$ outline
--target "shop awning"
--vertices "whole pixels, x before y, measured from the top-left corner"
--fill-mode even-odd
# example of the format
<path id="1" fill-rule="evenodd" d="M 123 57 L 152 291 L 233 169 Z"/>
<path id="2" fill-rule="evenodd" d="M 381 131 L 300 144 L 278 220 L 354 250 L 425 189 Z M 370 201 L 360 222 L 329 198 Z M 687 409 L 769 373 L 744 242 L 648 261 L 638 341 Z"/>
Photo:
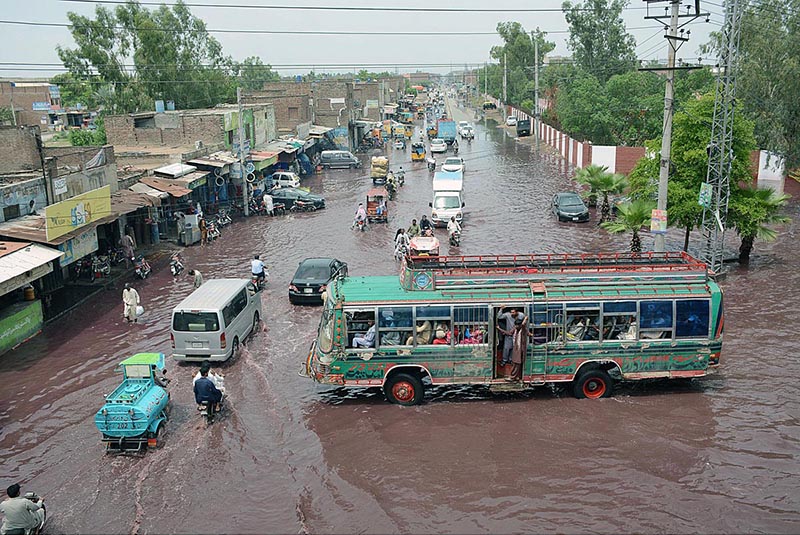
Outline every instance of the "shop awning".
<path id="1" fill-rule="evenodd" d="M 309 129 L 309 136 L 313 138 L 320 138 L 324 136 L 328 132 L 332 130 L 332 128 L 316 125 L 312 125 Z"/>
<path id="2" fill-rule="evenodd" d="M 205 166 L 217 168 L 222 168 L 229 164 L 228 163 L 217 159 L 203 158 L 196 158 L 187 162 L 188 164 L 196 166 Z"/>
<path id="3" fill-rule="evenodd" d="M 249 156 L 254 164 L 256 170 L 261 170 L 265 168 L 275 164 L 278 160 L 278 153 L 269 151 L 252 151 Z"/>
<path id="4" fill-rule="evenodd" d="M 176 163 L 154 169 L 153 172 L 158 175 L 170 178 L 179 178 L 194 172 L 198 169 L 194 166 L 180 163 Z"/>
<path id="5" fill-rule="evenodd" d="M 119 216 L 116 212 L 110 215 L 82 226 L 70 232 L 57 237 L 50 241 L 47 240 L 46 221 L 44 215 L 33 215 L 23 216 L 0 224 L 0 236 L 14 239 L 34 242 L 49 245 L 59 245 L 72 239 L 95 227 L 112 222 L 117 220 Z"/>
<path id="6" fill-rule="evenodd" d="M 180 198 L 190 194 L 191 190 L 185 187 L 185 184 L 169 179 L 150 177 L 145 177 L 140 180 L 140 182 L 157 190 L 167 193 L 173 197 Z"/>
<path id="7" fill-rule="evenodd" d="M 268 152 L 274 152 L 280 155 L 282 153 L 291 154 L 297 151 L 299 147 L 292 143 L 286 141 L 280 140 L 278 141 L 274 141 L 268 144 L 264 149 Z M 302 143 L 299 145 L 302 146 Z"/>
<path id="8" fill-rule="evenodd" d="M 158 199 L 160 204 L 160 201 L 169 197 L 169 194 L 153 188 L 145 184 L 141 183 L 134 183 L 129 189 L 137 193 L 142 193 Z"/>
<path id="9" fill-rule="evenodd" d="M 119 190 L 111 195 L 111 212 L 122 215 L 134 212 L 140 208 L 160 205 L 160 199 L 143 193 L 139 193 L 129 190 Z"/>
<path id="10" fill-rule="evenodd" d="M 197 171 L 177 178 L 173 180 L 177 183 L 182 184 L 189 190 L 193 190 L 206 184 L 209 171 Z"/>
<path id="11" fill-rule="evenodd" d="M 53 271 L 51 261 L 61 258 L 63 252 L 28 242 L 0 242 L 0 295 L 4 295 L 28 284 Z"/>

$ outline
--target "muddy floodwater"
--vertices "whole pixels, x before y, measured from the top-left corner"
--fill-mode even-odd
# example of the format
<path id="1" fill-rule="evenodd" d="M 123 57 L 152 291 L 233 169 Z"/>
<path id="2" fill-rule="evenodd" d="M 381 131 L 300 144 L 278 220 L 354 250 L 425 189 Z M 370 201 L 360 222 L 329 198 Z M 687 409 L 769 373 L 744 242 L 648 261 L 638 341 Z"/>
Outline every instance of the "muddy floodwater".
<path id="1" fill-rule="evenodd" d="M 326 197 L 327 209 L 315 213 L 237 220 L 210 246 L 185 250 L 186 267 L 199 269 L 206 278 L 248 275 L 251 254 L 265 254 L 271 277 L 263 304 L 265 321 L 236 359 L 222 367 L 230 400 L 227 414 L 207 430 L 199 421 L 191 391 L 193 367 L 170 364 L 172 409 L 162 447 L 141 457 L 106 455 L 91 417 L 120 379 L 114 368 L 125 356 L 144 351 L 170 352 L 169 323 L 170 310 L 192 290 L 189 276 L 175 281 L 165 267 L 136 285 L 147 311 L 138 326 L 122 323 L 120 291 L 104 292 L 20 348 L 0 358 L 0 484 L 18 481 L 46 497 L 51 515 L 50 533 L 468 533 L 539 532 L 796 533 L 800 531 L 800 399 L 797 331 L 800 296 L 800 206 L 795 199 L 788 212 L 793 219 L 774 244 L 758 244 L 750 268 L 735 267 L 724 281 L 726 330 L 719 374 L 699 380 L 625 384 L 609 400 L 577 400 L 561 389 L 541 387 L 521 395 L 491 395 L 485 388 L 437 388 L 427 392 L 424 405 L 408 408 L 387 404 L 379 390 L 345 390 L 317 385 L 297 374 L 316 332 L 320 308 L 290 306 L 286 289 L 298 262 L 309 256 L 334 256 L 347 262 L 353 275 L 379 275 L 397 272 L 391 245 L 395 230 L 430 210 L 431 178 L 423 164 L 411 164 L 408 151 L 388 149 L 394 166 L 403 162 L 407 183 L 390 207 L 389 224 L 359 234 L 349 230 L 354 210 L 369 188 L 368 169 L 328 172 L 305 179 L 305 185 Z M 628 237 L 611 237 L 594 224 L 559 224 L 548 208 L 553 193 L 571 188 L 570 171 L 558 157 L 517 142 L 505 130 L 479 122 L 475 141 L 460 144 L 465 161 L 466 219 L 459 253 L 590 252 L 626 250 Z M 676 249 L 683 243 L 679 232 L 667 240 Z"/>

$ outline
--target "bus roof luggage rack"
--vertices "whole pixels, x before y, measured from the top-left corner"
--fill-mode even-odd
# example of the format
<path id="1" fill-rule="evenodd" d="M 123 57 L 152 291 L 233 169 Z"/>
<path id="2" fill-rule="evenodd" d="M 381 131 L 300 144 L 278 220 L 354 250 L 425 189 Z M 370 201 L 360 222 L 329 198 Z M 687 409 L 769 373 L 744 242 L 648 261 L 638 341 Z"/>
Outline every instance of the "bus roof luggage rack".
<path id="1" fill-rule="evenodd" d="M 569 281 L 574 284 L 584 282 L 594 284 L 611 283 L 618 284 L 627 280 L 635 281 L 656 280 L 688 282 L 705 281 L 709 276 L 706 264 L 683 252 L 646 252 L 642 253 L 602 253 L 588 254 L 576 253 L 554 254 L 498 255 L 419 257 L 407 257 L 404 261 L 401 273 L 401 283 L 407 290 L 427 290 L 448 288 L 522 284 L 528 284 L 533 281 Z"/>

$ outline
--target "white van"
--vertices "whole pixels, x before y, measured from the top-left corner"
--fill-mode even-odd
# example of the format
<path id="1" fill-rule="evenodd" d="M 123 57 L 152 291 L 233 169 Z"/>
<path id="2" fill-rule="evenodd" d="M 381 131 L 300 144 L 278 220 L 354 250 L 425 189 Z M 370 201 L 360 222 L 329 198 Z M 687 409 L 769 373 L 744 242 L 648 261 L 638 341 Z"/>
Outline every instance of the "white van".
<path id="1" fill-rule="evenodd" d="M 178 361 L 224 361 L 236 354 L 241 344 L 251 332 L 255 332 L 262 316 L 261 294 L 249 279 L 211 279 L 198 288 L 173 309 L 171 336 L 174 358 Z"/>
<path id="2" fill-rule="evenodd" d="M 455 216 L 458 223 L 462 222 L 464 210 L 463 173 L 459 172 L 436 172 L 433 181 L 433 200 L 429 205 L 431 208 L 431 221 L 434 226 L 446 226 L 452 216 Z"/>

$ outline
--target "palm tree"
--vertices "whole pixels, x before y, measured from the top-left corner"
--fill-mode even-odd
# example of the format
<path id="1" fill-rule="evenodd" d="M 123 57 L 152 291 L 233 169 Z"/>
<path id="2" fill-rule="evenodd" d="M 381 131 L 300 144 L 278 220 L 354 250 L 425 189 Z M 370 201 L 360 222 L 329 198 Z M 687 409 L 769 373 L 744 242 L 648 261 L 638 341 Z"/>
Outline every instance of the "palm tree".
<path id="1" fill-rule="evenodd" d="M 617 206 L 618 212 L 617 219 L 601 223 L 601 227 L 612 233 L 632 232 L 632 236 L 630 244 L 630 249 L 632 253 L 640 253 L 642 249 L 639 233 L 642 227 L 650 222 L 652 210 L 656 208 L 656 203 L 649 200 L 635 200 L 637 201 L 623 203 Z"/>
<path id="2" fill-rule="evenodd" d="M 751 186 L 734 190 L 730 205 L 730 215 L 734 227 L 741 238 L 741 244 L 739 250 L 739 264 L 748 264 L 756 237 L 767 242 L 776 240 L 777 233 L 767 225 L 787 223 L 791 219 L 780 214 L 780 210 L 786 205 L 790 196 L 785 194 L 777 194 L 773 189 L 760 189 Z"/>
<path id="3" fill-rule="evenodd" d="M 596 197 L 600 193 L 603 197 L 600 222 L 601 223 L 611 219 L 610 203 L 608 198 L 609 194 L 621 193 L 627 188 L 628 184 L 627 179 L 622 175 L 608 172 L 606 167 L 593 164 L 579 170 L 575 176 L 576 180 L 590 186 L 590 196 Z"/>

